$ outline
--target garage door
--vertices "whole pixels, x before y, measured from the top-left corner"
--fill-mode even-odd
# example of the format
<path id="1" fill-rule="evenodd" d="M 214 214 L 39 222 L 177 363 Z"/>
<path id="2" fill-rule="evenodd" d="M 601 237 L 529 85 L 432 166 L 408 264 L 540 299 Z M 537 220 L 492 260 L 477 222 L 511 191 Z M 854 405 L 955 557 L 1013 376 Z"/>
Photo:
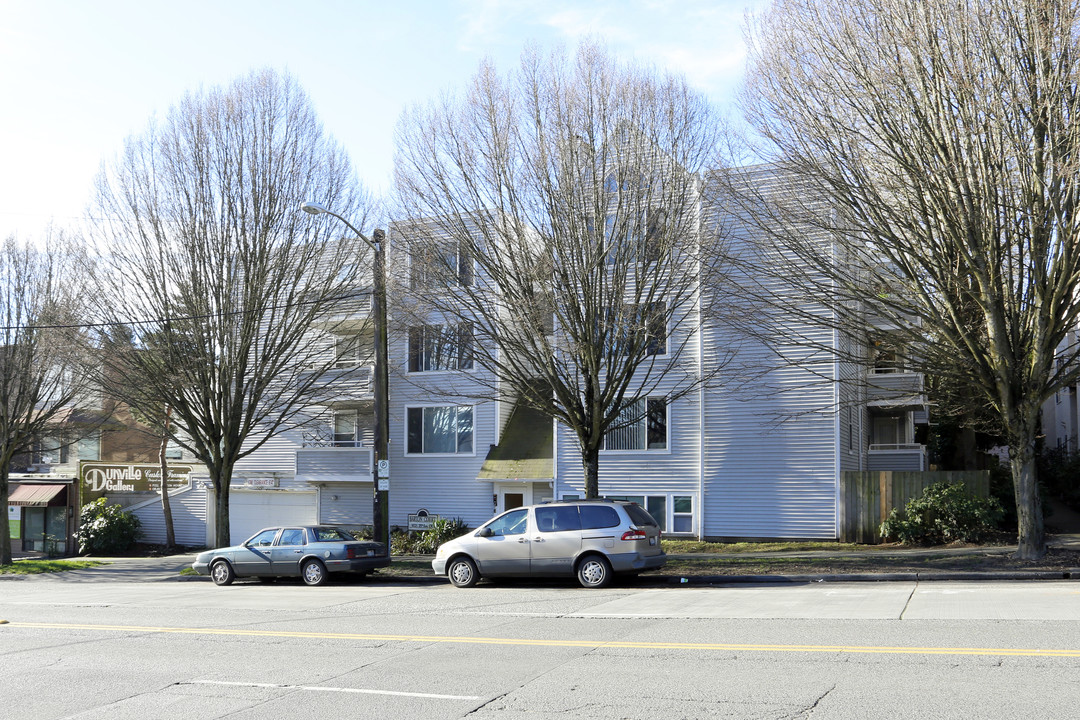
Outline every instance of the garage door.
<path id="1" fill-rule="evenodd" d="M 231 543 L 238 544 L 255 534 L 260 529 L 271 526 L 286 525 L 305 525 L 317 523 L 315 492 L 264 491 L 247 491 L 231 490 L 230 495 L 230 531 Z"/>

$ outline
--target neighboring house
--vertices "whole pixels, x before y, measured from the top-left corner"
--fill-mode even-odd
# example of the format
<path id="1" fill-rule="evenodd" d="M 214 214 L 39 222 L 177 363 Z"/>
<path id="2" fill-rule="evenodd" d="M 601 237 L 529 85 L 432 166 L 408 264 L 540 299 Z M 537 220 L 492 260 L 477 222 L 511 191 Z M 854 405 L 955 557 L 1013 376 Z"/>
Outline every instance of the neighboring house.
<path id="1" fill-rule="evenodd" d="M 13 545 L 15 551 L 65 555 L 77 552 L 73 539 L 82 505 L 105 494 L 113 502 L 133 507 L 149 498 L 159 498 L 144 484 L 132 484 L 133 469 L 153 462 L 156 469 L 157 441 L 137 428 L 129 412 L 108 402 L 96 402 L 100 407 L 73 409 L 57 417 L 53 431 L 37 440 L 30 452 L 15 457 L 12 462 L 11 485 L 8 502 Z M 125 468 L 126 472 L 112 472 L 108 483 L 100 473 L 85 477 L 85 467 Z"/>
<path id="2" fill-rule="evenodd" d="M 1077 395 L 1077 385 L 1073 383 L 1057 391 L 1052 399 L 1045 402 L 1042 409 L 1042 425 L 1045 448 L 1050 449 L 1058 449 L 1065 452 L 1074 453 L 1080 450 L 1080 422 L 1078 418 Z M 1071 351 L 1080 340 L 1075 330 L 1069 332 L 1067 339 L 1059 350 L 1059 355 L 1056 359 L 1056 367 L 1060 368 L 1064 360 L 1061 356 L 1067 349 Z"/>

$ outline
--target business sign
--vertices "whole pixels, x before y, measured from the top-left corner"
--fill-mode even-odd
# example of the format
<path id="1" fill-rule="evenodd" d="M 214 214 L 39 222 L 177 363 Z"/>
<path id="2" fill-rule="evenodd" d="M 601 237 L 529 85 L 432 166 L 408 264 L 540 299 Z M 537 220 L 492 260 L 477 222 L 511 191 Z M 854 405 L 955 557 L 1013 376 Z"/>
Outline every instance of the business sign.
<path id="1" fill-rule="evenodd" d="M 103 496 L 112 496 L 120 494 L 148 492 L 160 492 L 161 482 L 161 466 L 155 463 L 135 464 L 115 464 L 91 462 L 82 462 L 79 467 L 82 486 L 82 498 L 85 503 Z M 189 465 L 177 465 L 169 464 L 166 485 L 170 491 L 189 487 L 193 467 Z"/>
<path id="2" fill-rule="evenodd" d="M 10 533 L 10 539 L 17 540 L 21 537 L 21 507 L 9 505 L 7 510 Z"/>

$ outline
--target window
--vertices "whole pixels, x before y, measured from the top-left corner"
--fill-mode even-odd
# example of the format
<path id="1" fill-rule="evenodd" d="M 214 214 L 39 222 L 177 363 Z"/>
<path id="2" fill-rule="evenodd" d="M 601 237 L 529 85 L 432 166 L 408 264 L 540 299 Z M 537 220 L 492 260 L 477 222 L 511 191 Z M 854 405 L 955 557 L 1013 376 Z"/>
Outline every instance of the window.
<path id="1" fill-rule="evenodd" d="M 528 509 L 517 509 L 509 512 L 492 521 L 485 527 L 490 530 L 492 536 L 522 535 L 527 531 Z"/>
<path id="2" fill-rule="evenodd" d="M 671 225 L 668 212 L 662 207 L 643 212 L 640 217 L 625 218 L 626 231 L 624 236 L 618 232 L 616 214 L 608 214 L 605 219 L 605 241 L 607 245 L 607 263 L 612 264 L 620 262 L 637 263 L 642 262 L 648 264 L 657 262 L 663 257 L 664 247 L 671 244 L 669 237 Z"/>
<path id="3" fill-rule="evenodd" d="M 664 532 L 679 533 L 693 533 L 693 503 L 692 496 L 672 495 L 607 495 L 608 499 L 630 502 L 637 504 L 626 509 L 633 521 L 638 524 L 656 524 Z"/>
<path id="4" fill-rule="evenodd" d="M 880 338 L 872 341 L 870 352 L 872 363 L 871 374 L 887 374 L 905 372 L 905 361 L 903 348 L 898 345 L 892 338 Z"/>
<path id="5" fill-rule="evenodd" d="M 668 446 L 667 429 L 667 405 L 664 398 L 638 398 L 626 405 L 620 414 L 617 426 L 605 434 L 604 450 L 636 451 L 647 450 L 666 450 Z"/>
<path id="6" fill-rule="evenodd" d="M 283 546 L 302 545 L 306 544 L 304 538 L 304 530 L 301 528 L 285 528 L 282 532 L 278 542 L 278 546 Z"/>
<path id="7" fill-rule="evenodd" d="M 340 412 L 334 414 L 334 446 L 341 447 L 354 447 L 359 444 L 358 421 L 357 413 L 354 411 Z"/>
<path id="8" fill-rule="evenodd" d="M 474 279 L 473 262 L 467 252 L 456 242 L 437 247 L 428 245 L 413 253 L 410 262 L 410 282 L 412 289 L 454 286 L 472 286 Z"/>
<path id="9" fill-rule="evenodd" d="M 170 439 L 166 447 L 166 459 L 174 459 L 178 460 L 183 458 L 183 448 L 174 441 Z"/>
<path id="10" fill-rule="evenodd" d="M 644 339 L 646 347 L 645 354 L 650 356 L 657 355 L 663 355 L 667 354 L 666 341 L 667 330 L 666 325 L 666 304 L 662 302 L 652 302 L 638 307 L 634 315 L 639 331 L 644 333 Z"/>
<path id="11" fill-rule="evenodd" d="M 539 507 L 534 510 L 537 528 L 541 532 L 551 532 L 578 531 L 582 529 L 581 520 L 576 506 L 555 506 L 551 507 Z"/>
<path id="12" fill-rule="evenodd" d="M 473 368 L 473 327 L 471 322 L 464 322 L 454 325 L 426 325 L 410 327 L 409 332 L 408 365 L 409 372 L 420 372 L 442 370 L 467 370 Z"/>
<path id="13" fill-rule="evenodd" d="M 874 416 L 872 424 L 872 445 L 899 445 L 909 443 L 908 437 L 906 417 L 900 416 Z"/>
<path id="14" fill-rule="evenodd" d="M 621 523 L 618 513 L 611 507 L 599 505 L 584 505 L 579 506 L 580 518 L 582 529 L 599 529 L 616 527 Z"/>
<path id="15" fill-rule="evenodd" d="M 276 528 L 261 531 L 246 542 L 245 545 L 252 547 L 264 547 L 272 545 L 274 539 L 278 531 Z"/>
<path id="16" fill-rule="evenodd" d="M 610 342 L 609 353 L 626 356 L 639 349 L 645 356 L 666 355 L 667 317 L 665 301 L 627 305 L 622 310 L 621 317 L 616 311 L 609 311 L 606 317 L 609 324 L 608 335 Z"/>
<path id="17" fill-rule="evenodd" d="M 677 533 L 689 533 L 693 532 L 693 505 L 691 496 L 673 496 L 672 532 Z"/>
<path id="18" fill-rule="evenodd" d="M 100 431 L 96 431 L 84 437 L 79 439 L 76 444 L 76 449 L 78 460 L 100 460 L 100 447 L 101 435 Z M 168 458 L 168 449 L 166 455 Z"/>
<path id="19" fill-rule="evenodd" d="M 469 406 L 441 406 L 439 407 L 417 407 L 407 408 L 407 454 L 471 454 L 473 450 L 473 408 Z"/>
<path id="20" fill-rule="evenodd" d="M 849 406 L 847 414 L 848 416 L 848 450 L 851 451 L 854 449 L 854 435 L 855 427 L 854 408 Z"/>
<path id="21" fill-rule="evenodd" d="M 45 438 L 45 439 L 33 442 L 31 456 L 31 463 L 36 465 L 45 464 L 64 464 L 68 462 L 68 449 L 69 445 L 58 438 Z"/>
<path id="22" fill-rule="evenodd" d="M 358 335 L 345 335 L 336 337 L 335 346 L 336 368 L 340 368 L 353 367 L 360 364 L 360 348 L 361 346 Z"/>

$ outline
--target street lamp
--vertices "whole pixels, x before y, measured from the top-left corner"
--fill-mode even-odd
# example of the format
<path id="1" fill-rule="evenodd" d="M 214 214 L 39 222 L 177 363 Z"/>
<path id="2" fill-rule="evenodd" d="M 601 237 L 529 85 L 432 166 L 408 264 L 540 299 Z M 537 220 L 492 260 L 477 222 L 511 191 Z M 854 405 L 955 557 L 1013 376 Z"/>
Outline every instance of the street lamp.
<path id="1" fill-rule="evenodd" d="M 389 522 L 389 460 L 388 449 L 389 427 L 388 366 L 385 260 L 384 248 L 385 232 L 377 228 L 373 233 L 374 240 L 369 239 L 342 216 L 315 202 L 304 202 L 300 209 L 311 215 L 329 215 L 339 220 L 369 246 L 374 252 L 373 272 L 374 278 L 373 310 L 375 318 L 375 361 L 374 376 L 375 414 L 374 451 L 372 473 L 374 480 L 373 503 L 373 526 L 375 540 L 385 543 L 388 555 L 390 551 Z"/>

